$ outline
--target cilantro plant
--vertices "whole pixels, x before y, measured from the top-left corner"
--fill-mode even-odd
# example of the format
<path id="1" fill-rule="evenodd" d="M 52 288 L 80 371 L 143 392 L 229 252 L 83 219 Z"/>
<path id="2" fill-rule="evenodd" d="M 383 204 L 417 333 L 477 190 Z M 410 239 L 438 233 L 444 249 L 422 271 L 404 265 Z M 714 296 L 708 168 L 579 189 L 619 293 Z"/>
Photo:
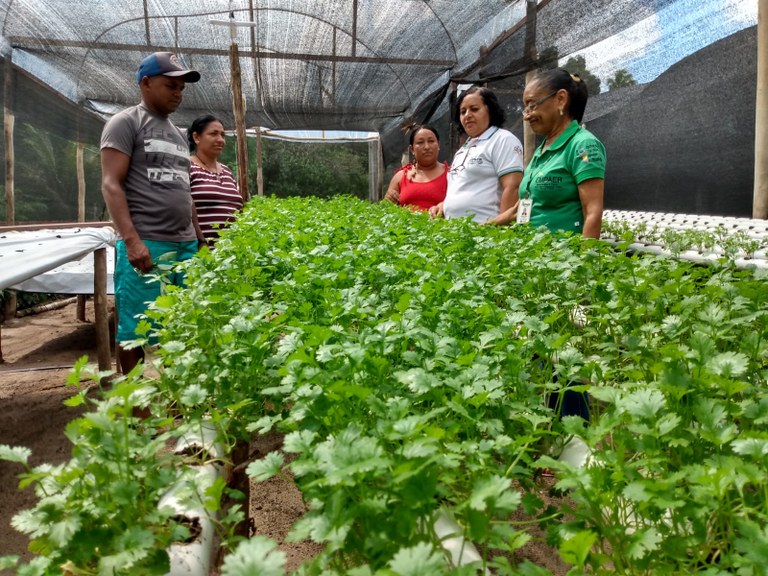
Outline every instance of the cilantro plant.
<path id="1" fill-rule="evenodd" d="M 258 482 L 279 474 L 293 477 L 310 509 L 295 526 L 291 537 L 324 543 L 325 551 L 296 572 L 307 575 L 474 574 L 480 568 L 499 574 L 548 574 L 530 561 L 515 563 L 515 551 L 536 536 L 528 529 L 533 522 L 546 528 L 548 540 L 577 574 L 760 573 L 767 563 L 766 516 L 768 329 L 768 292 L 764 270 L 737 270 L 727 256 L 704 266 L 676 259 L 624 253 L 631 242 L 668 243 L 677 254 L 696 246 L 737 256 L 726 237 L 665 233 L 646 227 L 616 229 L 617 245 L 520 226 L 499 228 L 465 221 L 435 221 L 390 205 L 371 205 L 351 198 L 284 200 L 254 198 L 235 224 L 223 232 L 214 251 L 203 251 L 186 269 L 189 288 L 163 293 L 147 315 L 159 327 L 161 378 L 152 384 L 158 417 L 173 413 L 179 429 L 213 423 L 230 447 L 247 442 L 253 435 L 278 430 L 285 435 L 284 447 L 247 464 L 247 473 Z M 228 540 L 232 551 L 221 570 L 224 574 L 284 573 L 284 558 L 267 539 Z M 145 490 L 176 479 L 150 447 L 133 459 L 94 443 L 90 459 L 112 470 L 139 469 Z M 481 559 L 470 566 L 454 566 L 433 526 L 442 517 L 455 518 L 460 536 L 477 547 Z M 121 559 L 121 568 L 160 558 L 154 546 L 172 541 L 179 528 L 148 509 L 139 526 L 153 535 L 139 559 Z M 539 497 L 541 468 L 551 469 L 572 503 L 558 510 L 547 509 Z M 591 421 L 559 414 L 567 391 L 590 396 Z M 591 451 L 585 465 L 578 468 L 557 457 L 578 439 Z M 67 542 L 49 540 L 56 527 L 39 531 L 58 561 Z M 224 489 L 220 483 L 210 495 L 211 509 Z M 9 449 L 4 457 L 24 461 L 24 455 Z M 111 413 L 109 427 L 124 425 Z M 532 520 L 515 521 L 519 510 Z"/>
<path id="2" fill-rule="evenodd" d="M 188 478 L 185 467 L 164 447 L 168 435 L 147 423 L 138 427 L 132 415 L 133 408 L 149 401 L 153 391 L 142 385 L 135 371 L 98 398 L 84 389 L 65 403 L 70 405 L 89 404 L 92 410 L 69 423 L 65 433 L 73 445 L 71 460 L 57 466 L 45 464 L 33 467 L 29 465 L 30 450 L 19 447 L 0 446 L 0 459 L 20 464 L 26 469 L 20 476 L 20 488 L 33 486 L 38 500 L 34 508 L 20 512 L 13 519 L 12 526 L 31 537 L 29 549 L 40 556 L 18 570 L 19 575 L 78 574 L 166 574 L 169 568 L 167 549 L 173 542 L 182 542 L 190 537 L 190 530 L 176 515 L 174 508 L 158 507 L 159 501 L 172 485 L 185 482 Z M 70 384 L 79 382 L 85 366 L 84 357 L 69 378 Z M 98 382 L 104 374 L 95 374 L 90 377 Z"/>

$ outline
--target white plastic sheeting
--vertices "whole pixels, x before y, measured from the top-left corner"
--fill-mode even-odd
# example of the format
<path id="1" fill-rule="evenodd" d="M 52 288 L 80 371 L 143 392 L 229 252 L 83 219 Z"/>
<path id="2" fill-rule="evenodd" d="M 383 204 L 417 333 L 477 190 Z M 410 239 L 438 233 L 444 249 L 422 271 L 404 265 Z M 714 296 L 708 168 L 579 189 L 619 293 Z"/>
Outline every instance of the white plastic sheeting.
<path id="1" fill-rule="evenodd" d="M 112 227 L 75 227 L 77 228 L 5 232 L 0 235 L 0 289 L 10 288 L 23 291 L 63 294 L 92 294 L 94 285 L 93 274 L 93 252 L 97 249 L 114 246 L 117 237 Z M 113 264 L 113 250 L 107 249 L 107 293 L 114 293 L 112 278 Z"/>

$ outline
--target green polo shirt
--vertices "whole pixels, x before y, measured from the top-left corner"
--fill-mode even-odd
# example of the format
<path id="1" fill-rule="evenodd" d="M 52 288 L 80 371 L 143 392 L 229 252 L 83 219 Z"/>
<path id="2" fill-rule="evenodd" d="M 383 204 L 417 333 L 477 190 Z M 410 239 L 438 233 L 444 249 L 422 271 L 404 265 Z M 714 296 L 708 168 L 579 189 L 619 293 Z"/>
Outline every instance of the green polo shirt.
<path id="1" fill-rule="evenodd" d="M 538 147 L 524 173 L 519 189 L 521 198 L 530 197 L 532 201 L 530 224 L 536 227 L 545 226 L 552 231 L 571 231 L 581 233 L 583 229 L 584 217 L 577 185 L 587 180 L 595 178 L 604 178 L 606 161 L 605 147 L 590 131 L 580 127 L 577 121 L 573 121 L 548 149 L 544 150 L 544 142 Z"/>

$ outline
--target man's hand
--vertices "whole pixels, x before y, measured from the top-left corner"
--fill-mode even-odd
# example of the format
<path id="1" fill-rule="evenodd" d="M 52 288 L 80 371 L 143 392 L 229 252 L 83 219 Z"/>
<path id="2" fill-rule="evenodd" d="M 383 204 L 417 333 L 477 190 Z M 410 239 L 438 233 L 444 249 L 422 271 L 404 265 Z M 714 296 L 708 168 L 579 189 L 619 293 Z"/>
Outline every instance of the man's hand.
<path id="1" fill-rule="evenodd" d="M 128 259 L 132 266 L 142 273 L 149 273 L 153 267 L 153 265 L 150 252 L 145 244 L 138 236 L 136 239 L 130 241 L 126 239 L 125 242 Z"/>

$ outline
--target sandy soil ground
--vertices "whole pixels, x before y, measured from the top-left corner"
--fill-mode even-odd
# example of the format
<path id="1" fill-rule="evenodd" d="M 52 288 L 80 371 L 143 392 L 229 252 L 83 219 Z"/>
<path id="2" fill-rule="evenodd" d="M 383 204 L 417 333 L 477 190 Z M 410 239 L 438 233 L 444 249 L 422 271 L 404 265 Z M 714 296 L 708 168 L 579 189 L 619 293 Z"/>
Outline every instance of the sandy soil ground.
<path id="1" fill-rule="evenodd" d="M 32 450 L 32 464 L 59 463 L 69 458 L 71 445 L 62 432 L 67 423 L 81 414 L 79 410 L 64 406 L 62 402 L 77 391 L 65 383 L 72 364 L 83 355 L 96 359 L 96 343 L 92 304 L 89 300 L 86 310 L 86 323 L 76 320 L 76 307 L 73 303 L 61 309 L 10 320 L 2 325 L 0 334 L 4 363 L 0 365 L 0 403 L 2 410 L 0 421 L 0 444 L 27 446 Z M 279 543 L 287 558 L 289 571 L 295 568 L 304 560 L 313 557 L 321 548 L 311 543 L 285 543 L 284 539 L 293 523 L 305 512 L 305 505 L 299 492 L 289 479 L 274 478 L 264 483 L 251 483 L 250 514 L 257 533 L 266 535 Z M 12 554 L 29 559 L 26 536 L 15 531 L 9 523 L 15 513 L 34 504 L 34 495 L 31 488 L 19 492 L 16 475 L 23 470 L 21 466 L 0 462 L 0 556 Z M 566 574 L 568 567 L 560 561 L 557 553 L 541 542 L 532 542 L 516 554 L 517 560 L 525 558 L 548 568 L 556 575 Z M 251 447 L 251 453 L 263 454 L 281 447 L 281 436 L 273 435 L 256 440 Z M 547 498 L 547 486 L 543 484 L 541 496 Z"/>

